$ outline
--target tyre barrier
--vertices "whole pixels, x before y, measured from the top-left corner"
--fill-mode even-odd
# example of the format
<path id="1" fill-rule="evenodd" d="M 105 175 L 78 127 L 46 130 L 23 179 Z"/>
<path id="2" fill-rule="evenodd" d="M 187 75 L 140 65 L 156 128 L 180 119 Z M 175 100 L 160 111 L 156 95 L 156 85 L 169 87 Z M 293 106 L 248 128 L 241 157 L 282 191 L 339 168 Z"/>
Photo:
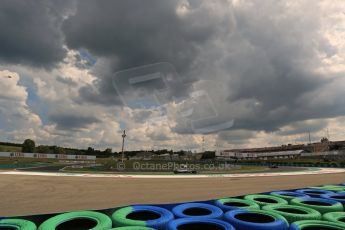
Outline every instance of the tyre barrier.
<path id="1" fill-rule="evenodd" d="M 223 210 L 224 212 L 233 210 L 238 209 L 250 209 L 248 210 L 255 209 L 260 209 L 260 207 L 256 202 L 249 200 L 242 199 L 236 198 L 223 198 L 215 201 L 215 205 Z"/>
<path id="2" fill-rule="evenodd" d="M 332 194 L 335 192 L 319 189 L 313 189 L 307 188 L 309 189 L 304 189 L 296 190 L 295 192 L 304 194 L 314 198 L 321 198 L 321 195 L 328 194 Z"/>
<path id="3" fill-rule="evenodd" d="M 311 196 L 302 193 L 287 191 L 282 190 L 278 191 L 274 191 L 269 194 L 273 196 L 274 196 L 287 200 L 289 202 L 293 199 L 298 197 L 299 198 L 308 198 Z"/>
<path id="4" fill-rule="evenodd" d="M 250 194 L 252 195 L 248 195 L 244 196 L 244 199 L 256 202 L 260 207 L 262 207 L 266 205 L 277 204 L 288 204 L 288 201 L 285 200 L 279 197 L 273 196 L 273 195 L 255 194 Z"/>
<path id="5" fill-rule="evenodd" d="M 102 213 L 93 211 L 77 211 L 73 212 L 70 212 L 57 215 L 45 221 L 39 226 L 38 230 L 53 230 L 57 229 L 72 230 L 80 229 L 101 230 L 109 230 L 112 226 L 112 222 L 110 218 L 106 215 Z"/>
<path id="6" fill-rule="evenodd" d="M 328 221 L 335 222 L 341 224 L 343 224 L 344 225 L 344 229 L 345 229 L 345 212 L 331 212 L 327 213 L 323 215 L 323 219 Z"/>
<path id="7" fill-rule="evenodd" d="M 319 221 L 311 220 L 305 220 L 301 221 L 298 221 L 291 224 L 289 230 L 344 230 L 344 226 L 340 224 L 328 221 L 324 221 L 320 220 Z"/>
<path id="8" fill-rule="evenodd" d="M 327 194 L 320 196 L 325 199 L 329 199 L 337 201 L 343 204 L 344 208 L 345 206 L 345 194 L 344 192 L 342 193 Z"/>
<path id="9" fill-rule="evenodd" d="M 343 205 L 339 202 L 332 200 L 328 199 L 316 198 L 296 198 L 292 200 L 291 199 L 291 204 L 301 206 L 310 208 L 314 209 L 318 211 L 322 214 L 329 212 L 332 212 L 343 211 Z"/>
<path id="10" fill-rule="evenodd" d="M 302 220 L 321 220 L 322 216 L 321 213 L 313 209 L 301 206 L 293 205 L 268 205 L 263 207 L 263 210 L 274 212 L 281 215 L 282 216 L 290 223 L 291 223 Z"/>
<path id="11" fill-rule="evenodd" d="M 121 208 L 117 210 L 112 214 L 112 218 L 114 227 L 133 226 L 137 226 L 148 227 L 156 229 L 164 230 L 168 222 L 174 219 L 174 215 L 168 210 L 160 207 L 155 206 L 143 205 L 135 205 L 133 206 L 129 206 Z"/>
<path id="12" fill-rule="evenodd" d="M 32 222 L 27 220 L 21 219 L 0 219 L 0 229 L 5 229 L 22 230 L 35 230 L 37 229 L 36 225 Z"/>
<path id="13" fill-rule="evenodd" d="M 173 207 L 172 211 L 176 218 L 187 218 L 194 217 L 203 218 L 214 219 L 218 219 L 222 218 L 223 214 L 223 211 L 218 207 L 213 205 L 202 203 L 184 203 L 186 204 L 181 204 L 174 207 Z"/>
<path id="14" fill-rule="evenodd" d="M 325 190 L 333 192 L 341 192 L 341 191 L 345 192 L 345 186 L 333 185 L 324 185 L 326 186 L 313 187 L 309 187 L 312 189 Z"/>
<path id="15" fill-rule="evenodd" d="M 221 199 L 187 203 L 154 205 L 137 205 L 92 211 L 81 211 L 56 214 L 38 215 L 18 217 L 0 217 L 0 230 L 98 230 L 164 230 L 168 229 L 189 230 L 201 230 L 205 229 L 220 230 L 236 229 L 241 230 L 286 230 L 290 222 L 290 229 L 319 230 L 345 229 L 345 194 L 344 185 L 326 185 L 295 190 L 285 190 L 273 191 L 261 194 L 252 194 L 241 197 L 226 197 Z"/>
<path id="16" fill-rule="evenodd" d="M 156 230 L 153 228 L 146 227 L 140 226 L 127 226 L 123 227 L 119 227 L 110 229 L 111 230 Z"/>
<path id="17" fill-rule="evenodd" d="M 287 230 L 289 225 L 286 219 L 282 216 L 276 213 L 270 211 L 262 210 L 252 210 L 236 209 L 238 210 L 233 210 L 225 213 L 224 219 L 228 222 L 237 230 Z"/>
<path id="18" fill-rule="evenodd" d="M 210 219 L 204 218 L 192 217 L 190 218 L 184 218 L 176 219 L 172 221 L 169 222 L 168 225 L 167 229 L 170 230 L 235 230 L 235 229 L 231 224 L 221 220 L 217 219 Z"/>

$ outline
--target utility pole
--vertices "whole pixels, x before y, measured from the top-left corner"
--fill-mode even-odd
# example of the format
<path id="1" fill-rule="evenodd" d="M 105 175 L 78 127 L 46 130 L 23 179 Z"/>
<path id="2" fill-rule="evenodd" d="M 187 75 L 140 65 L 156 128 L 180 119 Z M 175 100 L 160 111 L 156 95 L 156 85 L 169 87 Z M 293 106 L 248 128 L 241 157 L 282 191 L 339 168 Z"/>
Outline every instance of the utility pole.
<path id="1" fill-rule="evenodd" d="M 123 141 L 122 142 L 122 159 L 121 160 L 123 164 L 124 161 L 124 145 L 126 134 L 124 129 L 122 136 Z"/>
<path id="2" fill-rule="evenodd" d="M 308 134 L 309 132 L 309 144 L 311 144 L 311 135 L 309 130 Z"/>
<path id="3" fill-rule="evenodd" d="M 330 142 L 329 129 L 330 128 L 327 128 L 327 137 Z"/>
<path id="4" fill-rule="evenodd" d="M 202 152 L 203 154 L 205 150 L 204 149 L 204 145 L 205 141 L 204 136 L 202 136 Z"/>

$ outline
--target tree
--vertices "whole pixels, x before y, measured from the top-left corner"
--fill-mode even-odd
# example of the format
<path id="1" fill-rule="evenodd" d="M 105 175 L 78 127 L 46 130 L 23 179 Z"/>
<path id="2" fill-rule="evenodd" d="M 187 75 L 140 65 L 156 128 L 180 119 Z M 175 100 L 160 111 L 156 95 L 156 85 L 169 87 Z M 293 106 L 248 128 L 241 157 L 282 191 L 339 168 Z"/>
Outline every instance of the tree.
<path id="1" fill-rule="evenodd" d="M 110 148 L 108 148 L 104 150 L 102 154 L 105 156 L 110 157 L 112 156 L 112 149 Z"/>
<path id="2" fill-rule="evenodd" d="M 50 151 L 50 150 L 49 146 L 43 145 L 38 145 L 40 146 L 36 147 L 36 152 L 39 153 L 49 153 Z"/>
<path id="3" fill-rule="evenodd" d="M 95 154 L 95 150 L 91 147 L 87 147 L 89 148 L 86 150 L 87 155 L 94 155 Z"/>
<path id="4" fill-rule="evenodd" d="M 324 137 L 321 139 L 321 143 L 325 143 L 329 142 L 328 138 Z"/>
<path id="5" fill-rule="evenodd" d="M 104 153 L 110 155 L 112 154 L 112 149 L 110 148 L 108 148 L 104 150 Z"/>
<path id="6" fill-rule="evenodd" d="M 27 153 L 33 153 L 35 150 L 35 143 L 34 141 L 30 139 L 26 139 L 23 144 L 22 147 L 22 152 Z"/>
<path id="7" fill-rule="evenodd" d="M 66 152 L 64 148 L 57 146 L 53 146 L 53 153 L 56 154 L 66 154 Z"/>
<path id="8" fill-rule="evenodd" d="M 205 151 L 202 155 L 201 159 L 204 160 L 210 159 L 214 159 L 216 156 L 215 157 L 215 152 L 209 151 Z"/>

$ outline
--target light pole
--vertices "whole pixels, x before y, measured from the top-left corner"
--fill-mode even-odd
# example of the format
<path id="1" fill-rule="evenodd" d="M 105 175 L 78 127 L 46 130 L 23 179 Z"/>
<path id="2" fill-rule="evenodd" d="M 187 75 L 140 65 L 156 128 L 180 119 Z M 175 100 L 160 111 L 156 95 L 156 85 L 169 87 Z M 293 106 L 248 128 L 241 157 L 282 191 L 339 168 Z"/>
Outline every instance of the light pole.
<path id="1" fill-rule="evenodd" d="M 204 147 L 205 143 L 205 139 L 203 135 L 202 138 L 202 153 L 206 152 L 205 151 L 205 145 Z"/>
<path id="2" fill-rule="evenodd" d="M 122 159 L 121 160 L 123 164 L 124 161 L 124 143 L 126 135 L 125 131 L 124 129 L 122 136 L 123 141 L 122 142 Z"/>

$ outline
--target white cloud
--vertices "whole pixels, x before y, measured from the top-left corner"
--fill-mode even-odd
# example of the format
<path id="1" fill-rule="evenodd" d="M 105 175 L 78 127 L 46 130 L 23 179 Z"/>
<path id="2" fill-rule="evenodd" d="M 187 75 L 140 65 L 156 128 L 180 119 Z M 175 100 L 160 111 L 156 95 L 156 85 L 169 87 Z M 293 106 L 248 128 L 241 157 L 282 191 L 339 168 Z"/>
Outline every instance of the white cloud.
<path id="1" fill-rule="evenodd" d="M 24 126 L 34 127 L 41 124 L 40 117 L 33 113 L 30 109 L 27 103 L 28 94 L 24 86 L 19 85 L 20 76 L 16 72 L 12 72 L 7 70 L 2 70 L 0 73 L 0 108 L 3 125 L 8 129 L 15 129 L 20 128 Z"/>
<path id="2" fill-rule="evenodd" d="M 194 48 L 189 74 L 196 79 L 193 86 L 198 90 L 205 90 L 213 100 L 211 104 L 214 108 L 219 121 L 235 120 L 233 129 L 205 136 L 205 147 L 213 150 L 216 145 L 226 148 L 237 147 L 275 145 L 307 141 L 307 131 L 312 130 L 314 141 L 323 136 L 328 128 L 332 139 L 345 139 L 345 134 L 342 130 L 345 125 L 343 104 L 345 81 L 345 16 L 343 12 L 345 5 L 344 0 L 328 1 L 251 1 L 237 0 L 229 1 L 228 7 L 211 1 L 205 1 L 196 7 L 192 1 L 180 1 L 176 9 L 179 19 L 186 25 L 183 29 L 188 30 L 188 23 L 195 29 L 196 34 L 186 33 L 194 39 L 192 43 L 186 43 Z M 202 135 L 194 134 L 179 121 L 179 114 L 169 113 L 169 121 L 156 110 L 147 111 L 138 109 L 122 108 L 116 104 L 97 103 L 103 98 L 97 98 L 91 103 L 80 98 L 80 88 L 89 87 L 95 90 L 112 88 L 112 85 L 97 87 L 111 74 L 113 63 L 121 62 L 121 57 L 111 59 L 106 56 L 97 57 L 96 65 L 92 67 L 74 50 L 69 50 L 64 60 L 52 69 L 44 69 L 19 65 L 0 64 L 0 134 L 7 139 L 20 142 L 27 138 L 32 138 L 42 143 L 84 148 L 91 146 L 101 148 L 112 147 L 116 150 L 120 150 L 121 140 L 121 129 L 125 127 L 127 131 L 127 149 L 149 149 L 153 148 L 184 149 L 202 149 Z M 32 104 L 28 103 L 29 93 L 28 87 L 36 92 L 39 102 Z M 210 112 L 209 109 L 200 109 L 197 115 L 201 117 Z M 204 36 L 203 43 L 198 44 L 198 33 Z M 205 108 L 208 102 L 204 100 L 197 103 Z M 103 94 L 90 93 L 92 98 Z M 176 104 L 170 103 L 167 108 L 173 108 Z M 217 25 L 223 25 L 216 29 L 208 29 Z M 178 55 L 189 55 L 181 50 Z M 208 36 L 209 31 L 216 34 Z"/>

